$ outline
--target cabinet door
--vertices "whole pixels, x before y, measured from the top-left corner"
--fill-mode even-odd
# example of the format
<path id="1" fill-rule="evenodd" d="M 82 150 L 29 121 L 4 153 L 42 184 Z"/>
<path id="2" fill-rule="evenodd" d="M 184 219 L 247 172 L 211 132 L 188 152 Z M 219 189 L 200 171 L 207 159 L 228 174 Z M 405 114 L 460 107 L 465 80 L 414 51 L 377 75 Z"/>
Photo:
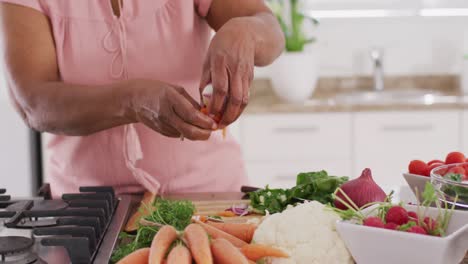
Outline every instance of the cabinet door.
<path id="1" fill-rule="evenodd" d="M 242 146 L 245 157 L 247 161 L 314 161 L 315 159 L 328 160 L 332 160 L 338 158 L 350 158 L 351 154 L 351 115 L 346 113 L 333 114 L 327 113 L 321 114 L 287 114 L 253 115 L 245 116 L 242 121 L 241 130 Z"/>
<path id="2" fill-rule="evenodd" d="M 351 171 L 351 159 L 339 159 L 333 160 L 315 159 L 317 160 L 303 161 L 279 162 L 247 162 L 246 166 L 251 186 L 262 187 L 268 185 L 274 188 L 289 188 L 295 185 L 297 173 L 304 172 L 326 170 L 330 175 L 341 176 L 349 176 Z"/>
<path id="3" fill-rule="evenodd" d="M 9 195 L 26 197 L 33 195 L 33 183 L 29 139 L 29 130 L 21 119 L 20 115 L 16 113 L 11 103 L 1 98 L 0 99 L 0 119 L 3 125 L 0 131 L 0 144 L 1 148 L 0 153 L 0 184 L 1 188 L 6 188 Z M 4 89 L 4 87 L 0 87 L 0 89 Z"/>
<path id="4" fill-rule="evenodd" d="M 414 159 L 421 159 L 427 161 L 433 159 L 443 159 L 448 152 L 460 149 L 460 114 L 456 111 L 446 111 L 442 112 L 395 112 L 361 113 L 355 114 L 354 130 L 355 144 L 355 158 L 354 175 L 358 175 L 363 168 L 371 168 L 376 182 L 385 187 L 392 187 L 406 184 L 401 174 L 407 170 L 409 162 Z"/>

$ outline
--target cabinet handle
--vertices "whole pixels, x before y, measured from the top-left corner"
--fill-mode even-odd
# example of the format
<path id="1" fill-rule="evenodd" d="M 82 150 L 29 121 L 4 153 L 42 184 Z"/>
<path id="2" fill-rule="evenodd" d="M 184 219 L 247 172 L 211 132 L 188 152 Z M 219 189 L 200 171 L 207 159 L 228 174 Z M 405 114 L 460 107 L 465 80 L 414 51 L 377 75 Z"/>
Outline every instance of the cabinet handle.
<path id="1" fill-rule="evenodd" d="M 320 127 L 316 126 L 312 126 L 308 127 L 278 127 L 273 129 L 274 132 L 279 134 L 286 133 L 317 133 L 320 131 Z"/>
<path id="2" fill-rule="evenodd" d="M 383 126 L 382 129 L 383 131 L 388 132 L 392 132 L 419 131 L 426 131 L 433 130 L 434 126 L 431 124 L 423 124 L 419 125 L 391 125 Z"/>

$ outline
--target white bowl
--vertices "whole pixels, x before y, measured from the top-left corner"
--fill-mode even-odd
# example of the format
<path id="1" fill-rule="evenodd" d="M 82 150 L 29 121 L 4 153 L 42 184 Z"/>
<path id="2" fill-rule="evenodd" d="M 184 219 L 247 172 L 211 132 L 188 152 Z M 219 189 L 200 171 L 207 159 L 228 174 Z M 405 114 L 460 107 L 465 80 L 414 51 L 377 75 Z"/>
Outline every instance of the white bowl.
<path id="1" fill-rule="evenodd" d="M 410 187 L 410 188 L 415 195 L 420 202 L 421 200 L 420 194 L 424 191 L 426 183 L 431 181 L 431 178 L 426 176 L 419 175 L 407 173 L 403 173 L 403 176 Z M 416 189 L 417 187 L 417 191 L 416 193 Z"/>
<path id="2" fill-rule="evenodd" d="M 344 221 L 338 221 L 336 226 L 337 230 L 356 262 L 360 264 L 373 264 L 377 263 L 382 264 L 406 263 L 411 264 L 421 263 L 442 264 L 459 264 L 463 259 L 468 249 L 468 211 L 455 210 L 450 221 L 445 237 L 433 237 L 428 235 L 424 235 L 364 226 Z M 426 216 L 433 217 L 437 215 L 437 208 L 428 208 Z M 416 211 L 416 206 L 408 205 L 404 205 L 405 209 Z M 374 208 L 370 207 L 364 211 Z"/>

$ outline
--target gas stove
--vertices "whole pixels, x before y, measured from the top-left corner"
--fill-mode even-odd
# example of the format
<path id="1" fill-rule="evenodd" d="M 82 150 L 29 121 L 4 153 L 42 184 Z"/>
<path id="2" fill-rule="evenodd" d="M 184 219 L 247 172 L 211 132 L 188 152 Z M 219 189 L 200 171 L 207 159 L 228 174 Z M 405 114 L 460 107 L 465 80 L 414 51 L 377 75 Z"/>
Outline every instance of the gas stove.
<path id="1" fill-rule="evenodd" d="M 74 264 L 103 263 L 108 263 L 119 234 L 128 216 L 132 203 L 132 197 L 128 195 L 116 197 L 112 187 L 80 187 L 77 193 L 63 194 L 61 199 L 51 199 L 50 189 L 47 185 L 40 189 L 40 196 L 29 199 L 14 199 L 6 194 L 6 189 L 0 189 L 0 264 L 59 264 L 70 263 Z"/>

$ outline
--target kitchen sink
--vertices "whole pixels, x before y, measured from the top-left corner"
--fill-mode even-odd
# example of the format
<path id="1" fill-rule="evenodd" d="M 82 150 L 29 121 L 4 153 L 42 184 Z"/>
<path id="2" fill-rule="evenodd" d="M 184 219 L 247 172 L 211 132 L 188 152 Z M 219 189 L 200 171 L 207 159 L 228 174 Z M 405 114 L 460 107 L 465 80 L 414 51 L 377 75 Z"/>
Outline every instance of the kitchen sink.
<path id="1" fill-rule="evenodd" d="M 436 92 L 420 90 L 385 90 L 383 91 L 356 92 L 337 95 L 334 99 L 336 103 L 343 104 L 389 104 L 408 103 L 412 103 L 431 104 L 437 99 L 444 96 L 440 92 Z"/>

